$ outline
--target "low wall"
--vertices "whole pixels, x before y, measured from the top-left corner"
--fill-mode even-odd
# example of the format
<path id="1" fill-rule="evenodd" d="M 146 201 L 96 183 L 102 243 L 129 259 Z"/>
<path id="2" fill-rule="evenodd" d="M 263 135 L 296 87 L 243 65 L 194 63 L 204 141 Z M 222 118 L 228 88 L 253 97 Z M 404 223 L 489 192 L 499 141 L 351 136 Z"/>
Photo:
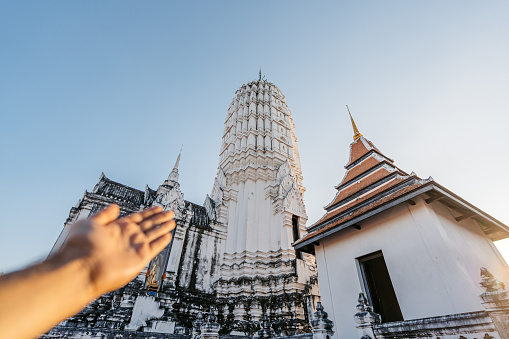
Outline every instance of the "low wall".
<path id="1" fill-rule="evenodd" d="M 52 339 L 56 338 L 75 339 L 132 339 L 136 338 L 149 339 L 159 339 L 163 338 L 180 339 L 190 339 L 190 335 L 185 335 L 162 333 L 141 332 L 110 329 L 81 328 L 71 327 L 59 327 L 51 330 L 47 333 L 39 337 L 39 339 Z"/>
<path id="2" fill-rule="evenodd" d="M 446 339 L 450 336 L 457 339 L 459 335 L 471 335 L 476 334 L 482 339 L 486 333 L 488 338 L 500 338 L 496 333 L 496 329 L 489 315 L 484 311 L 478 312 L 472 312 L 435 317 L 378 324 L 374 325 L 374 332 L 377 339 L 430 338 L 440 337 L 442 339 Z"/>

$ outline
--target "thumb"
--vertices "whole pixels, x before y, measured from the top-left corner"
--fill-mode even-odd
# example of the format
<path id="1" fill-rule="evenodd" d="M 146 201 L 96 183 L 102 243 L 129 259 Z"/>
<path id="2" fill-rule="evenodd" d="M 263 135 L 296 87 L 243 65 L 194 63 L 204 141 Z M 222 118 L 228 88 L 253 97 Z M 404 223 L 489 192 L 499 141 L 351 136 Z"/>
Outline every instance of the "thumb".
<path id="1" fill-rule="evenodd" d="M 120 210 L 119 206 L 115 204 L 112 204 L 107 207 L 101 211 L 99 212 L 91 218 L 92 220 L 101 224 L 105 225 L 113 221 L 118 217 Z"/>

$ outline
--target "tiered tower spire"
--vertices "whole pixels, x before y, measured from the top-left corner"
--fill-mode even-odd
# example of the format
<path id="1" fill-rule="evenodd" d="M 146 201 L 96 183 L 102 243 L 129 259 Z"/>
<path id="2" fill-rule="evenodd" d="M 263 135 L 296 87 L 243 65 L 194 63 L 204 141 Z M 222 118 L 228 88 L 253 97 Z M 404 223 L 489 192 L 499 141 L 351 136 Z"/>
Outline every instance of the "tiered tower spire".
<path id="1" fill-rule="evenodd" d="M 294 124 L 284 96 L 274 84 L 262 79 L 248 83 L 237 90 L 228 110 L 220 154 L 219 169 L 211 196 L 219 221 L 227 226 L 226 247 L 220 274 L 221 279 L 214 284 L 219 299 L 230 300 L 240 298 L 234 312 L 234 318 L 241 320 L 248 316 L 255 320 L 261 320 L 263 315 L 280 315 L 293 324 L 305 318 L 305 314 L 311 314 L 312 297 L 304 292 L 307 286 L 316 286 L 306 279 L 315 276 L 313 262 L 314 258 L 294 251 L 292 244 L 304 232 L 307 218 L 303 197 L 302 174 Z M 272 303 L 273 310 L 266 309 L 264 302 L 268 297 L 277 300 L 281 299 L 282 304 Z M 284 305 L 283 300 L 291 301 L 292 305 Z M 317 285 L 314 293 L 318 295 Z"/>

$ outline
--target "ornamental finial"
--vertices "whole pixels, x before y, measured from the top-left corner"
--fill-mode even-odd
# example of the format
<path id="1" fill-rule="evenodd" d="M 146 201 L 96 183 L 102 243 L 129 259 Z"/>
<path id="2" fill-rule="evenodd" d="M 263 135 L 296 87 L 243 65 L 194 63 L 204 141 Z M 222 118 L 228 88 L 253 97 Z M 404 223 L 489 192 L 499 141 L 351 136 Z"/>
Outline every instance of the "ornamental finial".
<path id="1" fill-rule="evenodd" d="M 181 150 L 180 148 L 179 154 L 177 158 L 176 162 L 174 166 L 174 170 L 175 169 L 179 170 L 178 169 L 179 164 L 182 151 L 183 145 L 181 145 Z"/>
<path id="2" fill-rule="evenodd" d="M 260 64 L 259 73 L 259 81 L 266 81 L 265 76 L 266 75 L 262 75 L 262 69 Z"/>
<path id="3" fill-rule="evenodd" d="M 362 135 L 359 131 L 354 121 L 349 109 L 348 105 L 346 105 L 351 121 L 354 133 L 354 141 L 357 141 Z"/>
<path id="4" fill-rule="evenodd" d="M 179 175 L 178 170 L 182 149 L 183 145 L 182 145 L 178 156 L 173 169 L 169 175 L 167 181 L 166 179 L 165 184 L 168 182 L 178 182 Z"/>

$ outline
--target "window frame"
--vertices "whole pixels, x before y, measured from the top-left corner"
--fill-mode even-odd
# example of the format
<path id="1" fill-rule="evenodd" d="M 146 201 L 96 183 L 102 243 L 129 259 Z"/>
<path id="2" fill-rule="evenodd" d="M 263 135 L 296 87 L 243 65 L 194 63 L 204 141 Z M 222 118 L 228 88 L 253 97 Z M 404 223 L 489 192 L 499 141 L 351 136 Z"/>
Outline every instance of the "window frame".
<path id="1" fill-rule="evenodd" d="M 393 320 L 396 321 L 404 321 L 403 313 L 398 299 L 396 293 L 390 274 L 388 270 L 387 264 L 382 250 L 381 249 L 370 253 L 356 258 L 357 268 L 361 284 L 361 288 L 368 300 L 369 304 L 373 307 L 374 312 L 378 312 L 374 308 L 375 307 L 372 298 L 371 292 L 369 286 L 365 268 L 364 263 L 381 257 L 383 259 L 388 275 L 391 286 L 395 297 L 395 301 L 399 309 L 401 316 L 401 320 Z M 391 321 L 384 321 L 383 318 L 381 322 L 393 322 Z M 382 319 L 384 316 L 381 313 Z"/>

